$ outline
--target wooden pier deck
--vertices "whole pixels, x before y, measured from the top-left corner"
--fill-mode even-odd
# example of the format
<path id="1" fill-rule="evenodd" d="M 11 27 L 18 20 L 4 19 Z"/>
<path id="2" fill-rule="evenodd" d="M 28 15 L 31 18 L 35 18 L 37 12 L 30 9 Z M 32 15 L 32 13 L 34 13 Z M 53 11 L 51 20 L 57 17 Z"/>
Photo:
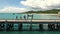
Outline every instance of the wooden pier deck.
<path id="1" fill-rule="evenodd" d="M 0 22 L 60 22 L 60 20 L 0 20 Z"/>

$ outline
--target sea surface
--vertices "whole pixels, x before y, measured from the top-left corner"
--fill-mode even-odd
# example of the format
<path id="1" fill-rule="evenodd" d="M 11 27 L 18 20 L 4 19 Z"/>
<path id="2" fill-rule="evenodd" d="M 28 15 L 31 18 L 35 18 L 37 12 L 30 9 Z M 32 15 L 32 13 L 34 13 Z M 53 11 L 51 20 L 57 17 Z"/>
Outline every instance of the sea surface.
<path id="1" fill-rule="evenodd" d="M 27 15 L 29 14 L 24 14 L 12 13 L 0 13 L 0 19 L 16 19 L 16 15 L 17 16 L 19 20 L 21 16 L 22 18 L 23 20 L 25 15 L 27 20 Z M 33 19 L 60 19 L 60 17 L 59 17 L 56 15 L 44 14 L 33 14 Z M 30 18 L 29 17 L 29 19 L 30 19 Z"/>
<path id="2" fill-rule="evenodd" d="M 16 31 L 6 32 L 2 32 L 1 30 L 0 34 L 60 34 L 60 31 Z"/>

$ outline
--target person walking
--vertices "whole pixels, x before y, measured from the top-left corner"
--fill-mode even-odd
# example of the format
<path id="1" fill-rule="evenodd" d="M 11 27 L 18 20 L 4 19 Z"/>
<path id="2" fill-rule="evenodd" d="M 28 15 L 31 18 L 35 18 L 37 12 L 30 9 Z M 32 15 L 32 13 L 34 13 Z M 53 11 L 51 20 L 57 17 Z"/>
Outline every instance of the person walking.
<path id="1" fill-rule="evenodd" d="M 18 16 L 16 16 L 16 20 L 18 20 Z"/>
<path id="2" fill-rule="evenodd" d="M 24 18 L 26 21 L 26 16 L 24 14 Z"/>

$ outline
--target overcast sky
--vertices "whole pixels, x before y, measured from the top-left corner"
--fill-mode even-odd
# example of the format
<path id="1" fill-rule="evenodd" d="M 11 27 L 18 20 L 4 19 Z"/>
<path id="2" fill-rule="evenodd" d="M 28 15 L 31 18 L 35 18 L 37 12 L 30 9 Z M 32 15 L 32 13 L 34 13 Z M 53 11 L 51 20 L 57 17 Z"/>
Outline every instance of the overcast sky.
<path id="1" fill-rule="evenodd" d="M 0 0 L 0 13 L 19 13 L 26 12 L 32 9 L 39 10 L 47 10 L 60 8 L 60 0 Z"/>
<path id="2" fill-rule="evenodd" d="M 60 8 L 60 0 L 25 0 L 27 1 L 22 1 L 21 3 L 26 6 L 28 6 L 36 9 L 36 8 L 40 10 L 47 10 Z"/>

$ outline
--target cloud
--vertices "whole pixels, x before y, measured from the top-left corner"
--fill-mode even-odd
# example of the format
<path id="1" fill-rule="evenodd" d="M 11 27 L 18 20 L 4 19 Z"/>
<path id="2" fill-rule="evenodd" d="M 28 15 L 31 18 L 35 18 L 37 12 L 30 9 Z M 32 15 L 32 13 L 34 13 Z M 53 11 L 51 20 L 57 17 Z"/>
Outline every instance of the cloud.
<path id="1" fill-rule="evenodd" d="M 42 10 L 48 10 L 53 9 L 60 8 L 60 0 L 28 0 L 24 1 L 21 1 L 21 5 L 22 4 L 31 8 L 36 9 L 36 8 Z"/>
<path id="2" fill-rule="evenodd" d="M 2 9 L 0 9 L 0 13 L 21 13 L 29 11 L 25 8 L 21 8 L 15 7 L 6 7 Z"/>

